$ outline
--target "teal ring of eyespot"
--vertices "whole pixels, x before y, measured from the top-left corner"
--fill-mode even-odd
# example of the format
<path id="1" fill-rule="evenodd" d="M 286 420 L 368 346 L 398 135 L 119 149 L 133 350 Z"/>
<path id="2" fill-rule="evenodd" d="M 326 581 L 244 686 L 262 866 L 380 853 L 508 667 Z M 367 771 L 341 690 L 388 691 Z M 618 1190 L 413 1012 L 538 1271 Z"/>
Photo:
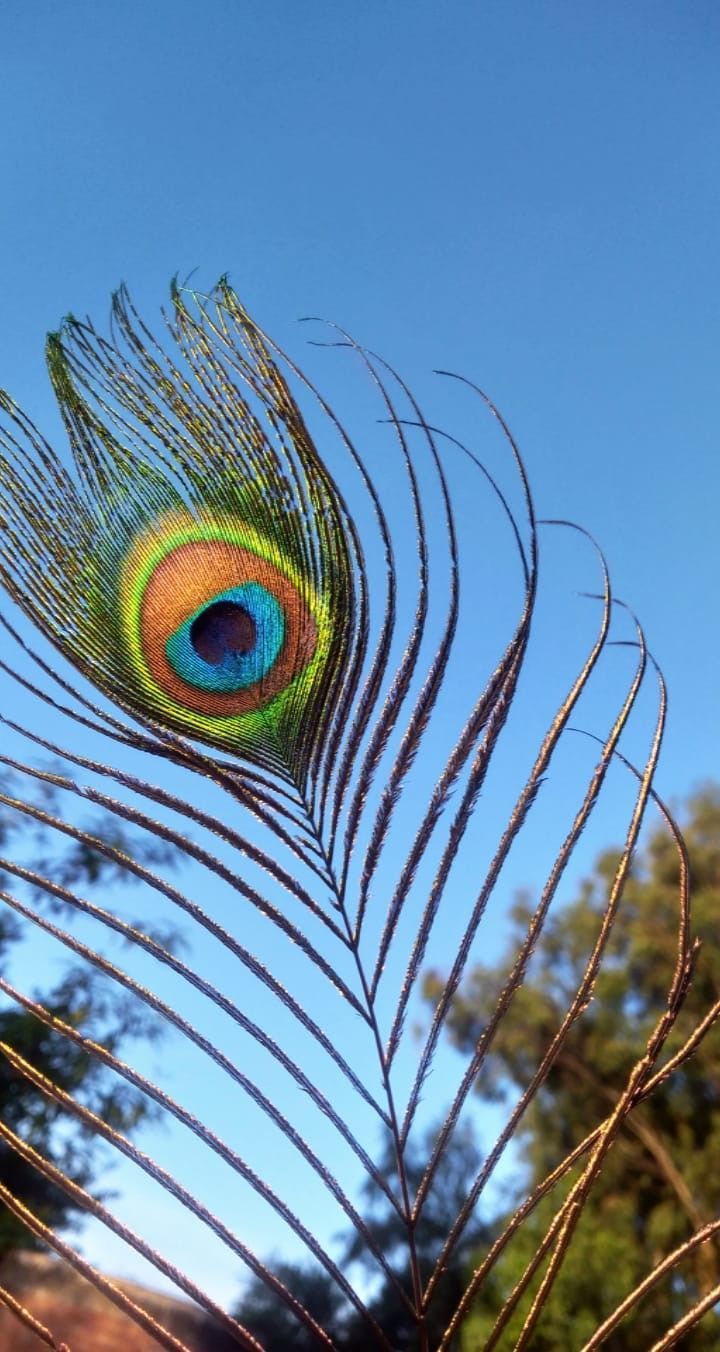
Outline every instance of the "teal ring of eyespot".
<path id="1" fill-rule="evenodd" d="M 218 593 L 207 601 L 184 621 L 166 642 L 165 650 L 169 663 L 180 678 L 198 689 L 223 693 L 231 693 L 256 684 L 270 671 L 281 652 L 285 638 L 286 623 L 283 609 L 272 593 L 255 581 L 241 584 Z M 192 637 L 198 623 L 214 607 L 222 607 L 223 603 L 244 613 L 254 631 L 252 644 L 244 651 L 233 648 L 229 634 L 227 644 L 223 643 L 221 626 L 215 641 L 220 647 L 220 660 L 207 661 L 200 653 Z"/>

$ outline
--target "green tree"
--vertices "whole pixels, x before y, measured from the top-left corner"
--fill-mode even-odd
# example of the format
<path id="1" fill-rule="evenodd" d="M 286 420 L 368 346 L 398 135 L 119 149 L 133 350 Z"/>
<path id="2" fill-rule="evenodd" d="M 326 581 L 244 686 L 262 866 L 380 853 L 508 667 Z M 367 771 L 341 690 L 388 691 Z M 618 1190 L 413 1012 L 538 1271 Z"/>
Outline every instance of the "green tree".
<path id="1" fill-rule="evenodd" d="M 630 1290 L 666 1255 L 720 1210 L 720 1039 L 715 1025 L 686 1063 L 632 1112 L 595 1185 L 532 1342 L 534 1352 L 575 1352 Z M 542 1089 L 533 1100 L 523 1120 L 518 1198 L 522 1197 L 609 1113 L 663 1008 L 673 972 L 678 918 L 678 857 L 666 828 L 654 830 L 644 851 L 636 857 L 591 1002 L 574 1025 Z M 611 851 L 601 856 L 577 899 L 548 919 L 525 981 L 500 1025 L 475 1087 L 486 1100 L 513 1102 L 529 1081 L 577 989 L 600 924 L 618 855 Z M 711 787 L 696 794 L 687 805 L 685 834 L 691 862 L 694 931 L 703 943 L 694 980 L 663 1056 L 667 1060 L 720 998 L 720 947 L 717 942 L 720 907 L 720 789 Z M 615 1329 L 609 1345 L 618 1352 L 650 1347 L 694 1302 L 720 1281 L 720 1253 L 713 1243 L 702 1245 Z M 466 1053 L 474 1049 L 491 1015 L 533 911 L 527 896 L 514 904 L 506 955 L 496 964 L 475 966 L 455 1001 L 449 1025 L 454 1044 Z M 483 1348 L 499 1307 L 531 1257 L 557 1205 L 556 1195 L 540 1205 L 502 1254 L 492 1290 L 484 1289 L 465 1328 L 463 1347 L 469 1352 Z M 720 1345 L 720 1319 L 712 1312 L 687 1335 L 682 1347 L 698 1352 Z M 433 1002 L 442 984 L 439 973 L 427 975 L 424 994 Z M 512 1348 L 519 1328 L 517 1320 L 507 1327 L 497 1346 Z"/>
<path id="2" fill-rule="evenodd" d="M 93 849 L 87 840 L 65 840 L 46 823 L 32 820 L 7 805 L 0 808 L 0 967 L 4 976 L 27 932 L 5 902 L 11 894 L 61 914 L 66 910 L 62 902 L 48 897 L 38 884 L 17 882 L 10 860 L 18 861 L 70 889 L 86 893 L 97 887 L 133 882 L 118 861 Z M 140 1092 L 106 1070 L 101 1061 L 41 1021 L 23 1007 L 0 996 L 0 1041 L 120 1132 L 131 1133 L 154 1109 Z M 0 1121 L 80 1185 L 101 1197 L 97 1184 L 107 1165 L 102 1142 L 18 1071 L 0 1047 Z M 35 989 L 32 994 L 56 1018 L 87 1035 L 115 1054 L 129 1038 L 155 1039 L 163 1032 L 160 1022 L 142 1004 L 84 962 L 71 962 L 51 989 Z M 73 1227 L 79 1210 L 62 1190 L 22 1159 L 7 1141 L 0 1139 L 0 1181 L 53 1230 Z M 87 826 L 87 832 L 145 864 L 172 863 L 172 852 L 154 839 L 120 828 L 115 818 L 100 813 Z M 33 1234 L 4 1206 L 0 1210 L 0 1258 L 11 1250 L 37 1246 Z M 58 806 L 52 787 L 40 786 L 33 801 L 46 813 Z M 172 927 L 154 935 L 169 947 L 178 942 Z M 5 776 L 2 787 L 5 794 L 17 792 L 15 777 Z"/>

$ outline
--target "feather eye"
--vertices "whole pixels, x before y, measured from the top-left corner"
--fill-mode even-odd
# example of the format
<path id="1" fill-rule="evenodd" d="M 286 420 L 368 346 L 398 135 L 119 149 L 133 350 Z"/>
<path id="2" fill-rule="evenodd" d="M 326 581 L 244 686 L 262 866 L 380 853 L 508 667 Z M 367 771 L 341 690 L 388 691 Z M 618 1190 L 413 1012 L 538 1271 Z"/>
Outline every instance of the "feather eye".
<path id="1" fill-rule="evenodd" d="M 30 475 L 20 447 L 11 446 L 2 469 L 18 548 L 2 562 L 2 575 L 13 597 L 96 686 L 131 712 L 267 767 L 283 763 L 300 779 L 333 714 L 329 691 L 338 696 L 357 637 L 350 633 L 354 605 L 350 534 L 337 490 L 305 429 L 301 414 L 263 339 L 228 290 L 226 297 L 243 337 L 244 351 L 233 350 L 231 373 L 221 335 L 212 344 L 204 333 L 204 385 L 192 392 L 175 368 L 147 382 L 148 351 L 114 369 L 109 346 L 73 318 L 48 343 L 48 367 L 73 448 L 77 477 L 69 476 L 33 428 L 28 428 L 35 455 Z M 182 297 L 174 291 L 175 336 L 186 359 L 195 361 L 198 336 Z M 115 301 L 116 320 L 127 325 L 126 296 Z M 215 384 L 221 384 L 224 418 L 218 414 Z M 11 418 L 19 412 L 6 400 Z"/>
<path id="2" fill-rule="evenodd" d="M 299 681 L 311 684 L 328 646 L 317 598 L 312 598 L 290 562 L 278 567 L 279 552 L 252 529 L 228 517 L 197 519 L 178 513 L 155 524 L 135 542 L 119 576 L 118 605 L 125 644 L 141 687 L 160 716 L 169 716 L 212 740 L 218 726 L 229 739 L 234 728 L 250 737 L 259 720 L 272 721 Z"/>

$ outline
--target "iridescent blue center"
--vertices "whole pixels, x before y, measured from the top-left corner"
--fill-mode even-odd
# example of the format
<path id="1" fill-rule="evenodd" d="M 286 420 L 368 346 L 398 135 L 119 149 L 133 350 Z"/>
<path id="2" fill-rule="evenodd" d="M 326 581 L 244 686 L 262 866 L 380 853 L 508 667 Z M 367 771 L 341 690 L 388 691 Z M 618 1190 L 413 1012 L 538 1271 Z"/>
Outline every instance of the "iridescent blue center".
<path id="1" fill-rule="evenodd" d="M 270 671 L 281 651 L 285 637 L 285 617 L 282 607 L 271 593 L 258 582 L 246 582 L 217 594 L 186 619 L 166 642 L 165 650 L 169 663 L 180 678 L 197 688 L 220 693 L 230 693 L 254 685 Z"/>

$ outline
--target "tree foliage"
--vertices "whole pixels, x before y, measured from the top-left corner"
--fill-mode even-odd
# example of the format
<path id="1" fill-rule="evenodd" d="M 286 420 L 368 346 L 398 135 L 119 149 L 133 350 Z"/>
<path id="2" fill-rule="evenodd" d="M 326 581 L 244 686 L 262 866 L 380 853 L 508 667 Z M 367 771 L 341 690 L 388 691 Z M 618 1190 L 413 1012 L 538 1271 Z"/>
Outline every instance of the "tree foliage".
<path id="1" fill-rule="evenodd" d="M 631 1112 L 586 1204 L 576 1233 L 533 1338 L 533 1352 L 575 1352 L 632 1288 L 666 1255 L 719 1213 L 720 1203 L 720 1033 L 715 1024 L 686 1063 Z M 592 999 L 562 1046 L 545 1083 L 526 1111 L 517 1163 L 518 1197 L 544 1178 L 612 1109 L 664 1004 L 674 965 L 678 885 L 678 855 L 665 828 L 659 827 L 634 863 Z M 500 1026 L 475 1088 L 485 1100 L 516 1101 L 561 1022 L 597 935 L 618 854 L 606 852 L 574 901 L 548 919 L 527 977 Z M 720 907 L 720 789 L 708 787 L 688 802 L 685 832 L 691 867 L 694 931 L 703 942 L 693 982 L 664 1054 L 668 1061 L 720 998 L 720 947 L 717 942 Z M 649 1347 L 698 1299 L 720 1281 L 720 1251 L 714 1241 L 701 1246 L 615 1328 L 609 1345 L 620 1352 Z M 528 896 L 520 896 L 513 907 L 506 954 L 496 963 L 476 965 L 455 1001 L 450 1024 L 452 1040 L 463 1052 L 473 1050 L 490 1016 L 532 912 Z M 463 1338 L 466 1352 L 484 1347 L 498 1309 L 492 1295 L 506 1297 L 536 1248 L 551 1215 L 548 1198 L 524 1224 L 503 1253 L 492 1292 L 484 1287 Z M 712 1312 L 687 1335 L 681 1346 L 698 1351 L 719 1346 L 720 1319 Z M 497 1346 L 513 1348 L 523 1318 L 507 1326 Z M 441 985 L 438 973 L 429 973 L 425 982 L 425 996 L 432 1001 Z"/>
<path id="2" fill-rule="evenodd" d="M 0 1122 L 80 1185 L 99 1197 L 98 1185 L 104 1171 L 103 1147 L 96 1135 L 19 1071 L 13 1053 L 120 1132 L 130 1134 L 153 1110 L 145 1096 L 111 1073 L 85 1049 L 35 1017 L 31 1011 L 3 997 L 0 1013 Z M 88 891 L 132 881 L 132 876 L 85 841 L 69 840 L 63 845 L 48 826 L 3 805 L 0 818 L 0 897 L 21 896 L 39 906 L 62 912 L 63 903 L 46 895 L 39 884 L 18 882 L 12 863 L 19 860 L 65 887 Z M 54 985 L 37 984 L 31 995 L 56 1019 L 80 1031 L 115 1054 L 128 1039 L 155 1039 L 162 1031 L 158 1020 L 131 996 L 118 989 L 94 968 L 81 961 L 68 963 Z M 52 1229 L 62 1229 L 75 1224 L 79 1210 L 70 1197 L 23 1158 L 5 1139 L 0 1140 L 0 1182 Z M 116 819 L 99 813 L 90 825 L 91 833 L 144 863 L 172 862 L 172 855 L 163 845 L 136 832 L 120 831 Z M 5 975 L 27 930 L 4 905 L 0 911 L 0 969 Z M 34 1247 L 38 1241 L 11 1211 L 3 1207 L 0 1213 L 0 1257 L 14 1249 Z M 54 808 L 54 790 L 41 785 L 33 800 L 43 813 Z M 13 778 L 7 775 L 2 786 L 6 794 L 12 790 Z M 163 933 L 164 944 L 175 942 L 172 932 Z"/>

